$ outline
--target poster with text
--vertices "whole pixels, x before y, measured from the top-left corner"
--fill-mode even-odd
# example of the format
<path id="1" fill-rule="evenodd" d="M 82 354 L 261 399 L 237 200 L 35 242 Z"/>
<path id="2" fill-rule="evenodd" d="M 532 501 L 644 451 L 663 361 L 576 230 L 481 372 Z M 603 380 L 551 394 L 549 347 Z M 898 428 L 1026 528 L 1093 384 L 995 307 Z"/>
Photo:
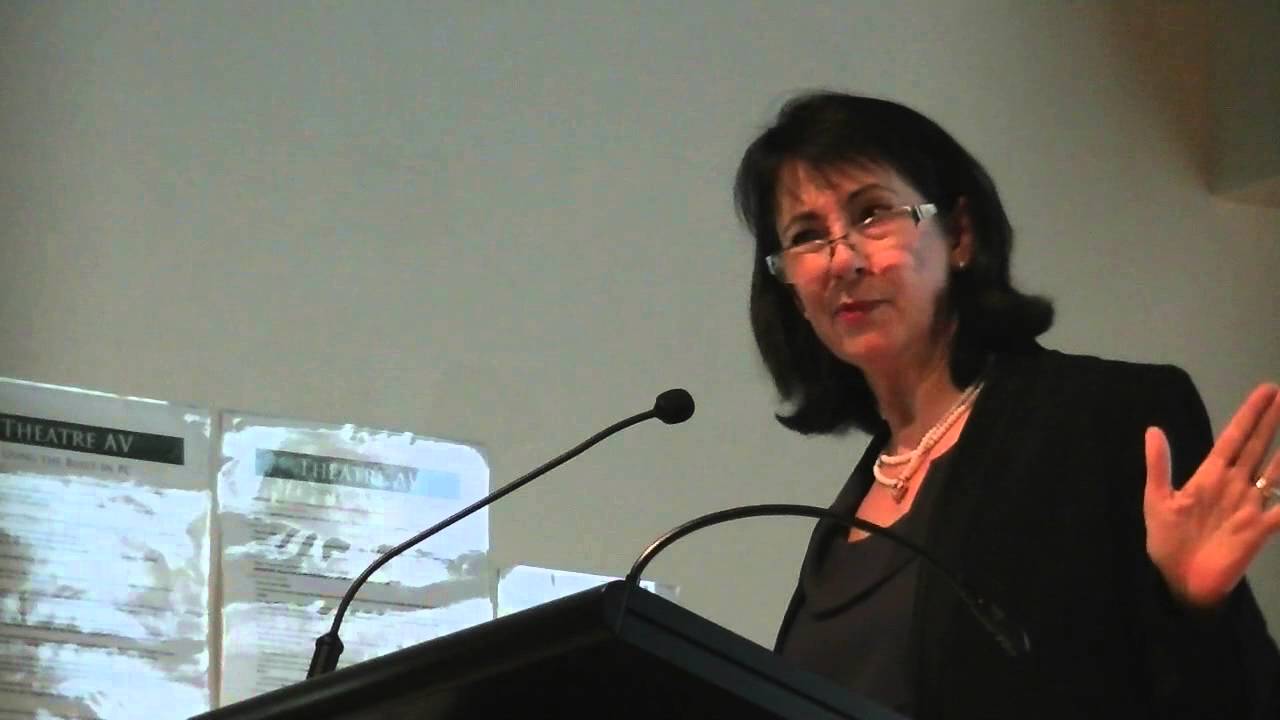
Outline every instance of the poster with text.
<path id="1" fill-rule="evenodd" d="M 410 434 L 345 425 L 327 425 L 223 413 L 218 483 L 223 611 L 221 705 L 304 680 L 317 637 L 328 631 L 337 605 L 351 583 L 377 556 L 484 496 L 489 490 L 489 470 L 482 453 L 472 446 Z M 358 592 L 339 629 L 344 646 L 340 668 L 494 618 L 489 589 L 487 510 L 481 510 L 404 553 L 378 570 Z"/>
<path id="2" fill-rule="evenodd" d="M 0 719 L 186 717 L 211 707 L 209 630 L 210 614 L 211 421 L 209 412 L 179 405 L 0 378 Z"/>

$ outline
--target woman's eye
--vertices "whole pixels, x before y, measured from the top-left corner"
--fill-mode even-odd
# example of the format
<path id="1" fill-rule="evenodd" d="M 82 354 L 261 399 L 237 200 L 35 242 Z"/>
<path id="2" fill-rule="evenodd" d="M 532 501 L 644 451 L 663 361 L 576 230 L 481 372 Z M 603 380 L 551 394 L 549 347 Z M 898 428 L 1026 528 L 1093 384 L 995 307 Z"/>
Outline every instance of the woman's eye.
<path id="1" fill-rule="evenodd" d="M 790 242 L 790 247 L 795 247 L 822 240 L 823 238 L 822 234 L 815 230 L 807 230 L 800 232 L 793 236 Z"/>
<path id="2" fill-rule="evenodd" d="M 869 223 L 881 218 L 890 213 L 892 206 L 884 205 L 878 205 L 865 208 L 857 215 L 861 223 Z"/>

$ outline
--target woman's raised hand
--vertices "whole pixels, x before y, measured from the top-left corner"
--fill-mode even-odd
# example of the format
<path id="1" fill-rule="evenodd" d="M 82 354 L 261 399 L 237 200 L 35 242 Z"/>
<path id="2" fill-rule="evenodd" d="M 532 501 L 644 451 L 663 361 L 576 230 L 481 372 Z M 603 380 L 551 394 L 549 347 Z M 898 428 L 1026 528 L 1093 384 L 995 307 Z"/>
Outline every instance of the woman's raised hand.
<path id="1" fill-rule="evenodd" d="M 1260 477 L 1280 495 L 1280 450 L 1266 457 L 1280 424 L 1280 388 L 1270 383 L 1255 388 L 1235 414 L 1199 468 L 1181 490 L 1172 488 L 1170 448 L 1162 430 L 1148 427 L 1145 443 L 1147 477 L 1144 498 L 1147 552 L 1161 572 L 1174 595 L 1189 606 L 1205 608 L 1216 606 L 1232 591 L 1268 538 L 1280 530 L 1280 503 L 1266 503 L 1269 493 L 1256 487 Z"/>

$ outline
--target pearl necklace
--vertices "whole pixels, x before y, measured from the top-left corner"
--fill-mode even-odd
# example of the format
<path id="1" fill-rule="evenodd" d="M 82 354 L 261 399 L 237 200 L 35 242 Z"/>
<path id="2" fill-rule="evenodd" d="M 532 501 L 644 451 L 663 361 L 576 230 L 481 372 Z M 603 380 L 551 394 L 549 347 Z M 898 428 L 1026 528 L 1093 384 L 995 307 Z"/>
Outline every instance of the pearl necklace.
<path id="1" fill-rule="evenodd" d="M 977 394 L 982 387 L 982 383 L 978 382 L 968 387 L 948 412 L 931 427 L 916 447 L 907 452 L 895 455 L 885 454 L 879 455 L 872 468 L 875 481 L 888 487 L 895 502 L 901 502 L 905 496 L 912 477 L 933 448 L 972 404 Z M 894 478 L 885 474 L 883 467 L 905 465 L 904 469 Z"/>

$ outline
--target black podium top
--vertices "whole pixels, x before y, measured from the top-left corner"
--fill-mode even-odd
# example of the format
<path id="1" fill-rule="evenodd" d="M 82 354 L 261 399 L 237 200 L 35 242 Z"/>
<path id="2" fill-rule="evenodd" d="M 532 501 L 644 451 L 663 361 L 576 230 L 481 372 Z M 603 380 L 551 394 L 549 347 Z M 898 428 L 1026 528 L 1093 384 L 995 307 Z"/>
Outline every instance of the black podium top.
<path id="1" fill-rule="evenodd" d="M 628 595 L 622 581 L 616 581 L 200 715 L 191 720 L 380 719 L 579 718 L 603 716 L 615 718 L 730 718 L 734 720 L 833 719 L 901 720 L 899 716 L 851 694 L 824 679 L 793 667 L 766 649 L 645 590 L 633 589 Z"/>

